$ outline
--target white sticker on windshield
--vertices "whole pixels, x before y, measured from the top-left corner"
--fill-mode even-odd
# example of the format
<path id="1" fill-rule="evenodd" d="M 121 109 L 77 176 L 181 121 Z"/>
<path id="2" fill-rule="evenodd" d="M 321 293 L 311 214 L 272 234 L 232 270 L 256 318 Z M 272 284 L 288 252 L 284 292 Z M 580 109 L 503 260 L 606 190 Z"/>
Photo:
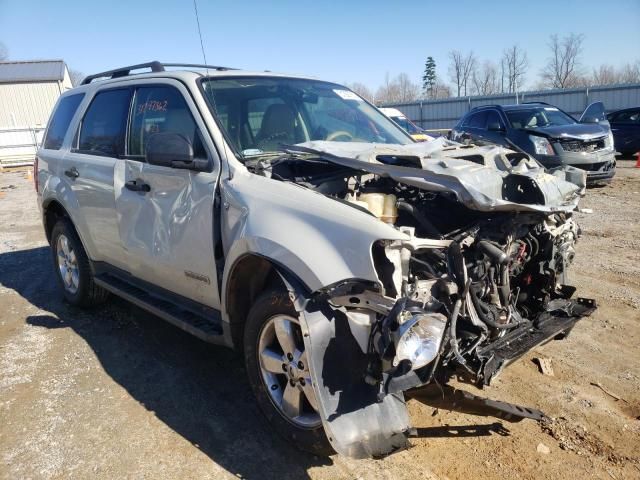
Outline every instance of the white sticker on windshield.
<path id="1" fill-rule="evenodd" d="M 558 108 L 552 107 L 545 107 L 544 110 L 551 111 L 558 111 Z"/>
<path id="2" fill-rule="evenodd" d="M 247 156 L 258 155 L 264 152 L 260 149 L 246 149 L 242 151 L 243 156 Z"/>
<path id="3" fill-rule="evenodd" d="M 362 100 L 358 95 L 353 92 L 346 90 L 338 89 L 334 89 L 333 91 L 344 100 L 349 100 L 362 101 Z"/>

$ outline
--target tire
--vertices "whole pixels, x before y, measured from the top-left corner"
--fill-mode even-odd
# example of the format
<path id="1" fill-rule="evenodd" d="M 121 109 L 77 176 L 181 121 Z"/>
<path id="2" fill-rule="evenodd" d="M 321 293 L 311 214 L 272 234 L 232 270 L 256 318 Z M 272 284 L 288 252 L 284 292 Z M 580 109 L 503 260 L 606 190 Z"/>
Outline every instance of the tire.
<path id="1" fill-rule="evenodd" d="M 51 235 L 51 244 L 52 260 L 56 278 L 66 301 L 72 305 L 86 307 L 101 304 L 108 298 L 109 292 L 96 285 L 93 279 L 90 262 L 72 223 L 68 218 L 59 218 L 53 227 Z M 64 246 L 66 244 L 66 253 Z"/>
<path id="2" fill-rule="evenodd" d="M 283 369 L 277 371 L 279 366 L 278 362 L 287 363 L 286 348 L 279 349 L 278 335 L 281 330 L 275 326 L 288 324 L 295 340 L 297 348 L 293 350 L 303 354 L 291 360 L 288 365 L 303 366 L 297 359 L 302 359 L 306 363 L 301 333 L 296 330 L 298 316 L 287 293 L 277 290 L 265 292 L 256 299 L 249 312 L 244 331 L 244 358 L 249 381 L 260 408 L 271 426 L 276 432 L 301 450 L 320 456 L 328 456 L 335 453 L 328 440 L 318 414 L 317 419 L 313 416 L 314 408 L 309 399 L 309 391 L 314 392 L 308 375 L 308 366 L 302 370 L 290 367 L 287 371 Z M 293 410 L 302 413 L 294 419 L 285 413 L 287 409 L 278 404 L 277 396 L 285 397 L 291 391 L 300 393 L 302 400 L 297 403 L 303 407 Z M 263 363 L 260 359 L 267 350 L 283 357 L 274 358 L 273 373 L 263 368 Z M 267 340 L 273 338 L 272 343 Z"/>

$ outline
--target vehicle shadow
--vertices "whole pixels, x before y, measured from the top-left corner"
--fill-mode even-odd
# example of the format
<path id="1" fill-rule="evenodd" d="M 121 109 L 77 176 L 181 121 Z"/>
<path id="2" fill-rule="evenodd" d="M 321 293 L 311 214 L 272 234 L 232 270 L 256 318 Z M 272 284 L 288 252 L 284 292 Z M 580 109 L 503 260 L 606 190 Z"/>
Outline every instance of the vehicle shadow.
<path id="1" fill-rule="evenodd" d="M 0 285 L 14 290 L 32 304 L 51 314 L 33 315 L 26 318 L 28 324 L 47 329 L 69 328 L 85 340 L 92 349 L 108 375 L 149 411 L 180 435 L 196 446 L 214 462 L 236 476 L 243 478 L 308 478 L 308 469 L 314 466 L 331 464 L 331 460 L 300 452 L 271 431 L 259 411 L 247 381 L 241 356 L 228 349 L 207 344 L 128 303 L 115 298 L 106 305 L 88 311 L 75 308 L 64 303 L 55 281 L 48 247 L 37 248 L 0 254 Z"/>

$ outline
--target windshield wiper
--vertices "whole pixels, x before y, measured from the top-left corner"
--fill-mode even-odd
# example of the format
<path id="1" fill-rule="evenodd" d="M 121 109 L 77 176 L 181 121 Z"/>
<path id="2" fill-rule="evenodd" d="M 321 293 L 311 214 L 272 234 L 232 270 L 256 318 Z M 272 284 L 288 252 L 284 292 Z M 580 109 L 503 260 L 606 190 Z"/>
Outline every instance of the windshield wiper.
<path id="1" fill-rule="evenodd" d="M 281 151 L 279 152 L 266 152 L 263 154 L 257 155 L 246 159 L 245 164 L 247 167 L 255 172 L 260 172 L 271 168 L 281 163 L 293 160 L 303 160 L 307 161 L 312 160 L 321 160 L 320 156 L 307 153 L 297 152 Z"/>

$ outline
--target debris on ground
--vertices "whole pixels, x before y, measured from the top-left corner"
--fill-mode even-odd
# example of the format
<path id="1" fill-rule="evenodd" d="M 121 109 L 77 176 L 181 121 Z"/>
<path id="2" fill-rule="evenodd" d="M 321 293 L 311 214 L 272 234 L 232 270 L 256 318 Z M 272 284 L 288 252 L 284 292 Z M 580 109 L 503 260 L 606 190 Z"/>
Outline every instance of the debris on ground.
<path id="1" fill-rule="evenodd" d="M 629 403 L 628 401 L 621 397 L 615 394 L 608 390 L 598 382 L 591 382 L 590 384 L 599 388 L 605 393 L 613 398 L 617 401 L 622 401 L 625 403 Z"/>
<path id="2" fill-rule="evenodd" d="M 541 373 L 548 376 L 554 376 L 554 372 L 552 367 L 551 358 L 536 357 L 532 359 L 538 366 Z"/>
<path id="3" fill-rule="evenodd" d="M 545 454 L 545 455 L 550 454 L 550 448 L 544 444 L 543 443 L 539 443 L 536 449 L 538 453 Z"/>
<path id="4" fill-rule="evenodd" d="M 587 431 L 587 428 L 581 425 L 574 424 L 565 417 L 557 417 L 559 418 L 550 419 L 542 423 L 542 430 L 553 438 L 558 442 L 560 449 L 574 453 L 580 456 L 584 456 L 599 457 L 610 464 L 619 465 L 629 462 L 636 464 L 640 461 L 640 457 L 633 458 L 628 456 L 617 453 L 612 445 L 607 444 L 595 435 Z"/>

